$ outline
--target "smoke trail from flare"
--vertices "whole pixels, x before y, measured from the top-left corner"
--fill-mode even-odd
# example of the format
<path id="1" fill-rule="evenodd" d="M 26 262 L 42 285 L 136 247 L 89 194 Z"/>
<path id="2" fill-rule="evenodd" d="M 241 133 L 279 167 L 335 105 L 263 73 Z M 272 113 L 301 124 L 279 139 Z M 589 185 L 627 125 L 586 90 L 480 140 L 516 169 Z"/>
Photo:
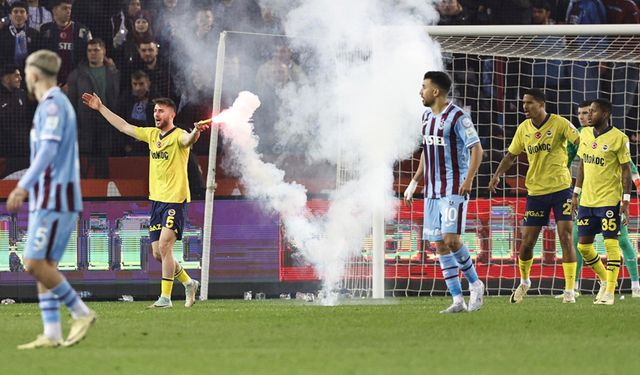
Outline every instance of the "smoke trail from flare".
<path id="1" fill-rule="evenodd" d="M 259 97 L 245 90 L 239 94 L 232 107 L 224 111 L 214 118 L 214 122 L 224 124 L 220 128 L 231 157 L 235 162 L 233 166 L 241 176 L 241 182 L 245 186 L 247 196 L 258 199 L 264 204 L 266 209 L 278 212 L 284 224 L 289 240 L 301 251 L 303 256 L 312 266 L 321 280 L 325 298 L 321 303 L 331 305 L 336 303 L 334 291 L 341 279 L 347 259 L 361 249 L 362 241 L 369 228 L 361 222 L 370 222 L 370 207 L 372 203 L 372 197 L 366 194 L 358 194 L 356 182 L 348 183 L 332 194 L 330 198 L 331 204 L 326 214 L 322 216 L 313 216 L 306 206 L 307 201 L 306 188 L 294 182 L 290 184 L 284 180 L 285 173 L 273 164 L 264 162 L 256 150 L 258 139 L 254 134 L 251 117 L 260 104 Z M 372 177 L 372 184 L 380 176 Z"/>

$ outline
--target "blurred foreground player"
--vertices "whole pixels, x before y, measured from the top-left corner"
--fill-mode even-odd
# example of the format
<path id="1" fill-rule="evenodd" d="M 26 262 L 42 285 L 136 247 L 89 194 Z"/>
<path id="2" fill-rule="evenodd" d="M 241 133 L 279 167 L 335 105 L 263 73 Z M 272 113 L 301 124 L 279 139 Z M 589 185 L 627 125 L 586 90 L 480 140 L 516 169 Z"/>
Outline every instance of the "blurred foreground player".
<path id="1" fill-rule="evenodd" d="M 37 280 L 38 296 L 45 331 L 32 342 L 18 346 L 20 350 L 73 345 L 83 339 L 96 318 L 96 313 L 87 307 L 57 268 L 72 231 L 76 228 L 79 213 L 83 209 L 80 185 L 76 114 L 66 96 L 57 85 L 56 78 L 61 65 L 61 59 L 51 51 L 41 50 L 30 55 L 26 61 L 26 80 L 28 91 L 39 101 L 30 135 L 31 165 L 9 196 L 6 206 L 10 212 L 17 212 L 28 194 L 29 198 L 29 213 L 28 236 L 24 254 L 27 271 Z M 68 337 L 63 342 L 60 318 L 60 302 L 64 303 L 70 311 L 73 319 Z"/>
<path id="2" fill-rule="evenodd" d="M 175 241 L 182 238 L 186 203 L 190 202 L 190 194 L 187 173 L 187 164 L 191 145 L 197 141 L 204 126 L 196 123 L 192 131 L 188 132 L 175 126 L 173 122 L 176 115 L 176 107 L 173 101 L 167 98 L 158 98 L 154 100 L 154 111 L 155 127 L 137 127 L 128 123 L 103 105 L 99 97 L 95 94 L 84 93 L 82 97 L 84 104 L 101 113 L 109 123 L 121 132 L 149 145 L 150 157 L 149 177 L 150 199 L 153 203 L 149 227 L 152 244 L 153 256 L 162 263 L 161 297 L 149 308 L 172 308 L 171 295 L 175 277 L 185 286 L 186 301 L 185 306 L 190 307 L 194 304 L 199 282 L 192 279 L 174 258 L 173 249 Z"/>
<path id="3" fill-rule="evenodd" d="M 423 239 L 435 242 L 441 268 L 447 287 L 453 298 L 453 304 L 440 313 L 454 313 L 479 310 L 483 304 L 484 284 L 479 279 L 467 247 L 461 240 L 461 235 L 465 230 L 467 207 L 473 181 L 480 165 L 483 151 L 478 136 L 471 119 L 456 105 L 447 99 L 452 82 L 446 73 L 438 71 L 429 71 L 424 76 L 420 93 L 424 106 L 428 107 L 422 118 L 423 150 L 418 168 L 412 180 L 404 193 L 404 200 L 410 203 L 419 180 L 424 174 L 424 226 Z M 469 283 L 470 295 L 468 308 L 464 301 L 458 269 L 462 270 Z"/>

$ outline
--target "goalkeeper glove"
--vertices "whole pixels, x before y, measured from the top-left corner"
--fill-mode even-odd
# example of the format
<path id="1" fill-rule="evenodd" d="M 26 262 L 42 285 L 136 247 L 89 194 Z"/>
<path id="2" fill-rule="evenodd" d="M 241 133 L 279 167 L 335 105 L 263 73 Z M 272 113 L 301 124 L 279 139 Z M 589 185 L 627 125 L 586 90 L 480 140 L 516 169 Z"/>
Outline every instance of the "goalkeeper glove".
<path id="1" fill-rule="evenodd" d="M 412 200 L 413 196 L 414 193 L 417 187 L 417 183 L 416 181 L 412 179 L 410 183 L 404 192 L 404 197 L 405 201 L 409 201 Z"/>

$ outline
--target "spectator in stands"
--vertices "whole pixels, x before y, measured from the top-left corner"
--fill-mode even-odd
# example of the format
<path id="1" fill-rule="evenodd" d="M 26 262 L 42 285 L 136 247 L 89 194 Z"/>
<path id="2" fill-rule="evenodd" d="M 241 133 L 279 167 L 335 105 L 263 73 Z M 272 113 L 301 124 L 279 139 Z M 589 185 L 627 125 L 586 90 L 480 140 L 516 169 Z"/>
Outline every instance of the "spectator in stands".
<path id="1" fill-rule="evenodd" d="M 599 74 L 600 64 L 596 61 L 574 61 L 571 65 L 569 77 L 571 81 L 571 96 L 570 103 L 579 103 L 584 101 L 589 98 L 595 98 L 599 97 Z M 571 0 L 567 11 L 566 24 L 601 24 L 606 23 L 606 10 L 601 0 Z M 587 37 L 575 37 L 567 40 L 567 45 L 578 49 L 584 48 Z M 604 44 L 608 43 L 605 37 L 600 39 L 592 39 L 588 44 L 590 49 L 594 43 L 600 43 Z"/>
<path id="2" fill-rule="evenodd" d="M 564 24 L 566 21 L 566 15 L 568 7 L 570 0 L 550 0 L 551 10 L 551 19 L 553 19 L 556 24 Z"/>
<path id="3" fill-rule="evenodd" d="M 130 86 L 130 92 L 124 92 L 120 97 L 120 103 L 118 107 L 118 114 L 129 123 L 136 126 L 151 126 L 154 122 L 153 112 L 154 108 L 150 94 L 151 81 L 149 77 L 145 72 L 138 70 L 131 75 Z M 120 154 L 128 155 L 146 155 L 148 152 L 148 145 L 127 136 Z"/>
<path id="4" fill-rule="evenodd" d="M 134 62 L 132 71 L 141 70 L 145 72 L 149 77 L 151 81 L 151 95 L 154 97 L 168 97 L 174 99 L 176 98 L 175 89 L 168 65 L 159 55 L 157 43 L 153 40 L 143 40 L 138 46 L 138 51 L 141 62 Z M 127 80 L 131 79 L 129 74 Z"/>
<path id="5" fill-rule="evenodd" d="M 212 109 L 213 81 L 211 75 L 203 68 L 193 68 L 188 73 L 188 84 L 186 89 L 181 91 L 181 95 L 177 110 L 176 123 L 181 124 L 189 125 L 200 120 L 210 118 L 212 113 Z M 192 148 L 198 155 L 207 155 L 209 143 L 208 131 L 201 135 L 200 141 L 193 145 Z M 189 128 L 184 130 L 190 131 Z"/>
<path id="6" fill-rule="evenodd" d="M 239 93 L 240 92 L 251 87 L 254 82 L 254 78 L 249 74 L 251 67 L 247 64 L 243 63 L 240 52 L 235 52 L 228 50 L 225 56 L 224 85 L 222 89 L 222 108 L 226 108 L 231 106 Z"/>
<path id="7" fill-rule="evenodd" d="M 7 0 L 0 0 L 0 29 L 9 24 L 10 21 L 8 16 L 9 16 L 10 11 L 9 10 L 9 4 Z"/>
<path id="8" fill-rule="evenodd" d="M 29 27 L 31 27 L 39 31 L 42 25 L 49 22 L 53 22 L 53 17 L 51 13 L 45 6 L 41 5 L 39 0 L 27 0 L 29 17 L 28 22 Z"/>
<path id="9" fill-rule="evenodd" d="M 495 24 L 499 25 L 508 24 L 531 24 L 531 7 L 530 0 L 482 0 L 479 2 L 478 13 L 478 23 L 485 24 Z"/>
<path id="10" fill-rule="evenodd" d="M 298 81 L 305 80 L 306 76 L 301 67 L 295 62 L 291 49 L 285 44 L 277 45 L 271 54 L 271 58 L 259 67 L 256 76 L 256 84 L 259 86 L 270 86 L 274 87 L 281 83 L 291 81 Z M 283 64 L 286 68 L 284 69 L 280 68 Z"/>
<path id="11" fill-rule="evenodd" d="M 26 3 L 21 1 L 17 1 L 11 4 L 9 18 L 11 23 L 0 30 L 0 65 L 15 64 L 23 71 L 25 61 L 27 56 L 39 48 L 39 35 L 37 30 L 31 28 L 27 25 L 28 15 L 28 7 Z"/>
<path id="12" fill-rule="evenodd" d="M 267 5 L 263 5 L 260 9 L 260 24 L 259 26 L 260 32 L 268 34 L 281 35 L 285 33 L 282 26 L 281 20 L 276 13 L 275 10 Z"/>
<path id="13" fill-rule="evenodd" d="M 551 17 L 551 13 L 552 7 L 550 0 L 532 0 L 531 10 L 532 20 L 532 24 L 539 25 L 551 25 L 556 23 Z"/>
<path id="14" fill-rule="evenodd" d="M 442 0 L 437 3 L 437 10 L 440 16 L 438 24 L 441 25 L 465 25 L 472 24 L 474 21 L 471 14 L 467 10 L 460 1 L 456 0 Z"/>
<path id="15" fill-rule="evenodd" d="M 58 76 L 58 84 L 64 88 L 67 82 L 67 78 L 70 72 L 76 68 L 81 61 L 85 59 L 88 43 L 92 38 L 91 30 L 84 25 L 71 19 L 72 9 L 72 0 L 54 0 L 52 10 L 54 21 L 41 25 L 42 44 L 43 48 L 56 52 L 62 60 L 62 64 Z"/>
<path id="16" fill-rule="evenodd" d="M 92 38 L 99 38 L 105 41 L 107 45 L 107 55 L 113 57 L 111 20 L 110 16 L 118 12 L 121 8 L 123 0 L 109 0 L 105 1 L 87 0 L 73 0 L 73 20 L 88 26 L 91 30 Z"/>
<path id="17" fill-rule="evenodd" d="M 117 49 L 121 47 L 127 40 L 128 34 L 135 30 L 135 21 L 141 17 L 148 21 L 152 18 L 149 12 L 142 10 L 141 1 L 139 0 L 125 0 L 122 9 L 117 13 L 111 17 L 111 24 L 113 47 Z"/>
<path id="18" fill-rule="evenodd" d="M 180 4 L 178 0 L 163 0 L 161 5 L 155 9 L 156 13 L 154 20 L 154 27 L 156 31 L 155 38 L 158 43 L 161 47 L 161 58 L 168 62 L 170 62 L 172 51 L 175 45 L 175 37 L 174 33 L 177 28 L 177 23 L 184 8 L 184 0 Z"/>
<path id="19" fill-rule="evenodd" d="M 260 108 L 256 111 L 255 122 L 255 127 L 256 133 L 260 138 L 259 148 L 261 152 L 274 153 L 278 153 L 274 146 L 277 146 L 277 138 L 275 135 L 274 127 L 278 118 L 278 109 L 280 106 L 280 99 L 278 93 L 286 87 L 290 82 L 307 79 L 299 66 L 295 62 L 292 58 L 290 49 L 285 45 L 281 45 L 276 48 L 271 59 L 260 66 L 256 75 L 257 93 L 261 100 L 262 104 Z"/>
<path id="20" fill-rule="evenodd" d="M 189 73 L 189 82 L 188 89 L 183 91 L 177 111 L 175 123 L 186 130 L 191 132 L 191 128 L 186 127 L 200 120 L 210 118 L 212 114 L 212 86 L 211 82 L 207 82 L 204 77 L 211 76 L 207 72 L 197 68 L 193 68 Z M 189 155 L 189 159 L 187 164 L 189 185 L 192 199 L 204 199 L 206 185 L 204 179 L 202 170 L 197 160 L 197 155 L 208 155 L 210 139 L 210 132 L 203 132 L 198 142 L 192 146 L 192 151 Z"/>
<path id="21" fill-rule="evenodd" d="M 640 11 L 637 4 L 632 0 L 603 0 L 606 9 L 607 17 L 607 22 L 610 24 L 636 24 L 640 23 Z"/>
<path id="22" fill-rule="evenodd" d="M 255 0 L 220 0 L 214 7 L 214 12 L 219 19 L 223 30 L 246 31 L 254 31 L 260 25 L 261 9 Z"/>
<path id="23" fill-rule="evenodd" d="M 220 31 L 221 31 L 215 21 L 213 10 L 204 8 L 205 9 L 199 9 L 196 14 L 196 29 L 195 36 L 207 50 L 214 51 L 217 49 L 217 43 Z"/>
<path id="24" fill-rule="evenodd" d="M 603 0 L 571 0 L 567 10 L 566 21 L 567 24 L 603 24 L 607 22 L 606 9 L 602 1 Z"/>
<path id="25" fill-rule="evenodd" d="M 146 16 L 146 13 L 140 13 L 138 17 L 135 19 L 133 29 L 127 33 L 126 40 L 122 45 L 114 50 L 115 58 L 117 62 L 117 66 L 122 67 L 130 66 L 132 64 L 139 58 L 138 45 L 145 40 L 152 40 L 154 36 L 150 21 Z"/>
<path id="26" fill-rule="evenodd" d="M 27 99 L 27 95 L 24 89 L 21 88 L 22 78 L 20 70 L 18 66 L 14 64 L 3 65 L 0 71 L 0 125 L 2 128 L 2 136 L 0 136 L 0 156 L 11 157 L 22 157 L 27 158 L 29 155 L 29 142 L 28 138 L 33 112 L 33 106 Z"/>
<path id="27" fill-rule="evenodd" d="M 81 95 L 86 92 L 96 93 L 102 102 L 114 107 L 118 104 L 119 94 L 119 84 L 120 80 L 119 73 L 112 60 L 106 57 L 106 45 L 101 39 L 95 38 L 88 42 L 86 54 L 86 61 L 81 62 L 76 69 L 71 72 L 68 77 L 68 97 L 76 110 L 78 126 L 78 140 L 81 156 L 87 156 L 93 161 L 91 167 L 95 168 L 95 178 L 108 178 L 108 158 L 111 153 L 112 143 L 119 138 L 117 133 L 98 113 L 83 105 Z M 91 172 L 85 169 L 81 171 L 84 177 L 90 176 Z"/>

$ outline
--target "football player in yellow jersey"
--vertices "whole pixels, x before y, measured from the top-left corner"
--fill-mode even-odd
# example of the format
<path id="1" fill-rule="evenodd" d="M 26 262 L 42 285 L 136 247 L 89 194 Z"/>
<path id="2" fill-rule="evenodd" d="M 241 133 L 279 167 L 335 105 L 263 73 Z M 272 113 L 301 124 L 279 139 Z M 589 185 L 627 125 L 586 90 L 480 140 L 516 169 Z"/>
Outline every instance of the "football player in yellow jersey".
<path id="1" fill-rule="evenodd" d="M 175 241 L 182 238 L 185 204 L 190 201 L 190 195 L 187 174 L 187 162 L 191 145 L 197 141 L 204 126 L 195 124 L 193 131 L 189 132 L 176 127 L 173 123 L 176 113 L 175 103 L 169 98 L 159 98 L 154 100 L 154 111 L 155 127 L 138 127 L 131 125 L 103 105 L 99 97 L 95 94 L 84 93 L 82 97 L 84 104 L 101 113 L 109 123 L 122 133 L 149 144 L 150 156 L 150 171 L 149 175 L 150 199 L 152 203 L 152 210 L 150 222 L 150 235 L 154 257 L 162 263 L 161 297 L 149 308 L 172 308 L 171 295 L 174 278 L 178 279 L 185 287 L 186 300 L 185 306 L 190 307 L 194 304 L 199 282 L 190 278 L 174 257 L 172 252 Z"/>
<path id="2" fill-rule="evenodd" d="M 584 259 L 585 264 L 589 265 L 599 277 L 601 285 L 593 304 L 613 305 L 615 288 L 621 263 L 621 257 L 618 236 L 622 224 L 621 217 L 628 218 L 631 184 L 629 138 L 621 131 L 609 124 L 612 106 L 608 100 L 596 99 L 591 104 L 589 110 L 589 127 L 582 130 L 578 153 L 581 160 L 572 199 L 572 211 L 577 210 L 578 238 L 578 248 Z M 593 245 L 594 239 L 597 233 L 602 233 L 607 254 L 607 266 L 606 270 Z M 580 199 L 578 207 L 578 197 L 581 193 Z"/>
<path id="3" fill-rule="evenodd" d="M 572 243 L 571 184 L 571 176 L 567 164 L 567 141 L 577 144 L 579 140 L 579 134 L 576 128 L 567 120 L 560 116 L 547 113 L 545 109 L 545 97 L 543 91 L 536 89 L 528 89 L 523 95 L 523 108 L 527 119 L 520 124 L 508 150 L 489 183 L 489 189 L 494 193 L 502 175 L 515 163 L 519 154 L 526 152 L 529 164 L 525 182 L 528 192 L 525 215 L 523 223 L 523 237 L 519 248 L 518 264 L 521 276 L 520 285 L 515 289 L 510 298 L 511 303 L 521 303 L 531 285 L 529 275 L 533 260 L 533 250 L 542 227 L 549 224 L 550 211 L 553 210 L 559 238 L 563 253 L 563 268 L 565 276 L 565 289 L 563 299 L 563 303 L 575 303 L 575 293 L 574 288 L 576 264 L 576 254 Z"/>

